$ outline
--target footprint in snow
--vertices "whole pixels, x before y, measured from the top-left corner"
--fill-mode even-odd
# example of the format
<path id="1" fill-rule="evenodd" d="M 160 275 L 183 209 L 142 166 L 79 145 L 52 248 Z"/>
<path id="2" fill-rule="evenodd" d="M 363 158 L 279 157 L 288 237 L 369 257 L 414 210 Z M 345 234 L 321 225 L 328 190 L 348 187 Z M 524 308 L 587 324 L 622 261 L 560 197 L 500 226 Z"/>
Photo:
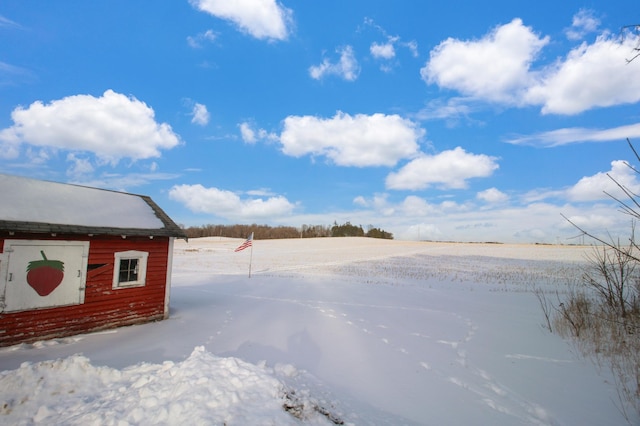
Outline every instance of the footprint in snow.
<path id="1" fill-rule="evenodd" d="M 461 365 L 466 368 L 467 366 L 467 358 L 466 351 L 464 350 L 458 350 L 457 353 L 458 357 L 457 362 Z"/>
<path id="2" fill-rule="evenodd" d="M 410 335 L 417 337 L 429 339 L 430 337 L 430 336 L 422 334 L 418 332 L 414 332 Z"/>
<path id="3" fill-rule="evenodd" d="M 436 342 L 449 346 L 454 349 L 457 349 L 459 342 L 449 341 L 443 340 L 439 340 Z"/>
<path id="4" fill-rule="evenodd" d="M 499 396 L 505 396 L 507 393 L 500 387 L 497 384 L 493 383 L 487 383 L 486 386 L 488 388 L 492 391 Z"/>

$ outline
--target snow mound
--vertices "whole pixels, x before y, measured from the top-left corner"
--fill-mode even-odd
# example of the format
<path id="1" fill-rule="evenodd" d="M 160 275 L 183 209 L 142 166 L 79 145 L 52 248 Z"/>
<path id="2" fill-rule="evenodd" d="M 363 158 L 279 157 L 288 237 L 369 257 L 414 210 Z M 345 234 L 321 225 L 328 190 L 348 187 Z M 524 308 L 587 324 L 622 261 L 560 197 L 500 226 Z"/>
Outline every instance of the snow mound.
<path id="1" fill-rule="evenodd" d="M 0 373 L 0 423 L 22 425 L 38 423 L 76 425 L 171 424 L 224 424 L 228 425 L 253 424 L 266 424 L 291 425 L 300 424 L 300 411 L 291 413 L 291 391 L 286 389 L 281 381 L 274 376 L 274 371 L 263 365 L 253 365 L 237 358 L 213 356 L 201 346 L 195 348 L 187 359 L 178 363 L 167 361 L 160 364 L 143 363 L 120 370 L 107 367 L 94 366 L 86 356 L 74 355 L 67 358 L 36 363 L 24 363 L 17 369 Z M 336 422 L 322 411 L 304 410 L 307 424 L 330 424 Z M 305 402 L 295 401 L 301 407 Z M 288 374 L 296 373 L 287 369 Z"/>

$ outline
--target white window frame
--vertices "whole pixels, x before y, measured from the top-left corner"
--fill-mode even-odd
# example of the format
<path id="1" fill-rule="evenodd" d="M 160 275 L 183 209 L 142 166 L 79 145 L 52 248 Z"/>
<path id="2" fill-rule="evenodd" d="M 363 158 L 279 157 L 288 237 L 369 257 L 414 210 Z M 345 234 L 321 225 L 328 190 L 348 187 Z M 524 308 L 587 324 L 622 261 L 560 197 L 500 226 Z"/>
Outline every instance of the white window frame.
<path id="1" fill-rule="evenodd" d="M 133 250 L 128 251 L 114 253 L 114 258 L 113 289 L 139 287 L 146 286 L 146 274 L 147 268 L 148 252 Z M 135 281 L 120 282 L 120 268 L 122 260 L 130 260 L 134 259 L 138 260 L 138 279 Z"/>

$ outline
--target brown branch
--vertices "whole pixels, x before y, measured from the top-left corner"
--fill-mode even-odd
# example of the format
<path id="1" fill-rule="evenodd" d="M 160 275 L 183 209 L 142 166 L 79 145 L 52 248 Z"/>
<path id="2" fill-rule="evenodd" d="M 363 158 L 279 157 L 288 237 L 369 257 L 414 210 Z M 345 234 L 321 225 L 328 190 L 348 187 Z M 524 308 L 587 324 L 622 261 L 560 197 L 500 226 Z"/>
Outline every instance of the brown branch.
<path id="1" fill-rule="evenodd" d="M 620 248 L 614 243 L 609 242 L 601 238 L 596 236 L 585 230 L 576 224 L 568 218 L 563 214 L 561 212 L 561 216 L 568 222 L 577 229 L 584 235 L 596 241 L 613 250 L 620 251 Z M 640 262 L 640 258 L 639 258 L 630 254 L 629 253 L 628 257 L 634 260 Z M 632 239 L 631 244 L 635 247 L 637 247 L 635 242 Z"/>
<path id="2" fill-rule="evenodd" d="M 640 156 L 631 142 L 629 138 L 626 138 L 628 144 L 630 148 L 638 160 L 639 162 L 640 160 Z"/>
<path id="3" fill-rule="evenodd" d="M 624 38 L 625 29 L 626 30 L 632 29 L 631 31 L 635 32 L 636 34 L 640 35 L 640 25 L 638 24 L 634 24 L 630 25 L 626 25 L 621 28 L 622 38 Z M 628 64 L 632 62 L 639 57 L 640 57 L 640 40 L 637 47 L 633 48 L 633 51 L 638 53 L 630 59 L 626 59 L 627 64 Z"/>

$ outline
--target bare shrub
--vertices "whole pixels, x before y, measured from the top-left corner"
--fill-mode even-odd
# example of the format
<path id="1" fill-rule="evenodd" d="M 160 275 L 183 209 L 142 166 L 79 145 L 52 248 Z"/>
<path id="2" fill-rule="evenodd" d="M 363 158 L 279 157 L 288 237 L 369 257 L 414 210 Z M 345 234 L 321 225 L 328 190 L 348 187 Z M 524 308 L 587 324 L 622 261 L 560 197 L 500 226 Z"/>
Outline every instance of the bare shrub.
<path id="1" fill-rule="evenodd" d="M 589 259 L 589 267 L 585 269 L 581 288 L 573 288 L 563 300 L 558 294 L 552 322 L 554 328 L 559 335 L 572 339 L 575 346 L 583 356 L 591 358 L 599 368 L 608 367 L 613 374 L 618 396 L 617 405 L 627 420 L 631 423 L 631 410 L 640 416 L 640 281 L 638 261 L 631 251 L 635 250 L 635 242 L 623 247 L 618 242 L 612 246 L 594 247 L 593 255 Z"/>
<path id="2" fill-rule="evenodd" d="M 584 331 L 592 325 L 591 317 L 592 303 L 583 291 L 572 290 L 569 295 L 566 301 L 560 301 L 556 310 L 556 314 L 554 320 L 554 324 L 556 329 L 560 335 L 578 338 L 584 337 Z"/>
<path id="3" fill-rule="evenodd" d="M 549 332 L 553 333 L 553 328 L 551 322 L 553 310 L 553 304 L 547 299 L 546 295 L 542 289 L 538 287 L 534 287 L 532 291 L 538 300 L 539 303 L 544 315 L 545 319 L 545 326 Z"/>
<path id="4" fill-rule="evenodd" d="M 609 175 L 626 199 L 617 198 L 610 194 L 606 194 L 617 203 L 621 211 L 632 218 L 631 231 L 627 243 L 621 243 L 619 239 L 597 237 L 565 217 L 565 219 L 585 235 L 593 239 L 600 245 L 594 247 L 593 255 L 589 259 L 589 267 L 584 270 L 582 290 L 570 292 L 566 300 L 559 300 L 552 321 L 559 335 L 572 338 L 576 346 L 584 356 L 591 357 L 600 368 L 609 367 L 614 378 L 618 396 L 618 406 L 627 420 L 632 424 L 631 411 L 635 411 L 636 421 L 640 416 L 640 248 L 635 238 L 635 221 L 640 219 L 640 196 Z M 628 139 L 628 144 L 639 162 L 640 156 Z M 640 170 L 627 163 L 630 169 L 640 175 Z"/>
<path id="5" fill-rule="evenodd" d="M 630 312 L 638 309 L 638 277 L 636 269 L 638 263 L 634 254 L 634 244 L 635 238 L 632 232 L 629 245 L 623 246 L 618 242 L 615 249 L 605 246 L 595 249 L 590 259 L 591 271 L 586 272 L 584 277 L 586 284 L 595 291 L 600 299 L 607 307 L 606 311 L 617 315 L 623 322 L 628 320 Z"/>

